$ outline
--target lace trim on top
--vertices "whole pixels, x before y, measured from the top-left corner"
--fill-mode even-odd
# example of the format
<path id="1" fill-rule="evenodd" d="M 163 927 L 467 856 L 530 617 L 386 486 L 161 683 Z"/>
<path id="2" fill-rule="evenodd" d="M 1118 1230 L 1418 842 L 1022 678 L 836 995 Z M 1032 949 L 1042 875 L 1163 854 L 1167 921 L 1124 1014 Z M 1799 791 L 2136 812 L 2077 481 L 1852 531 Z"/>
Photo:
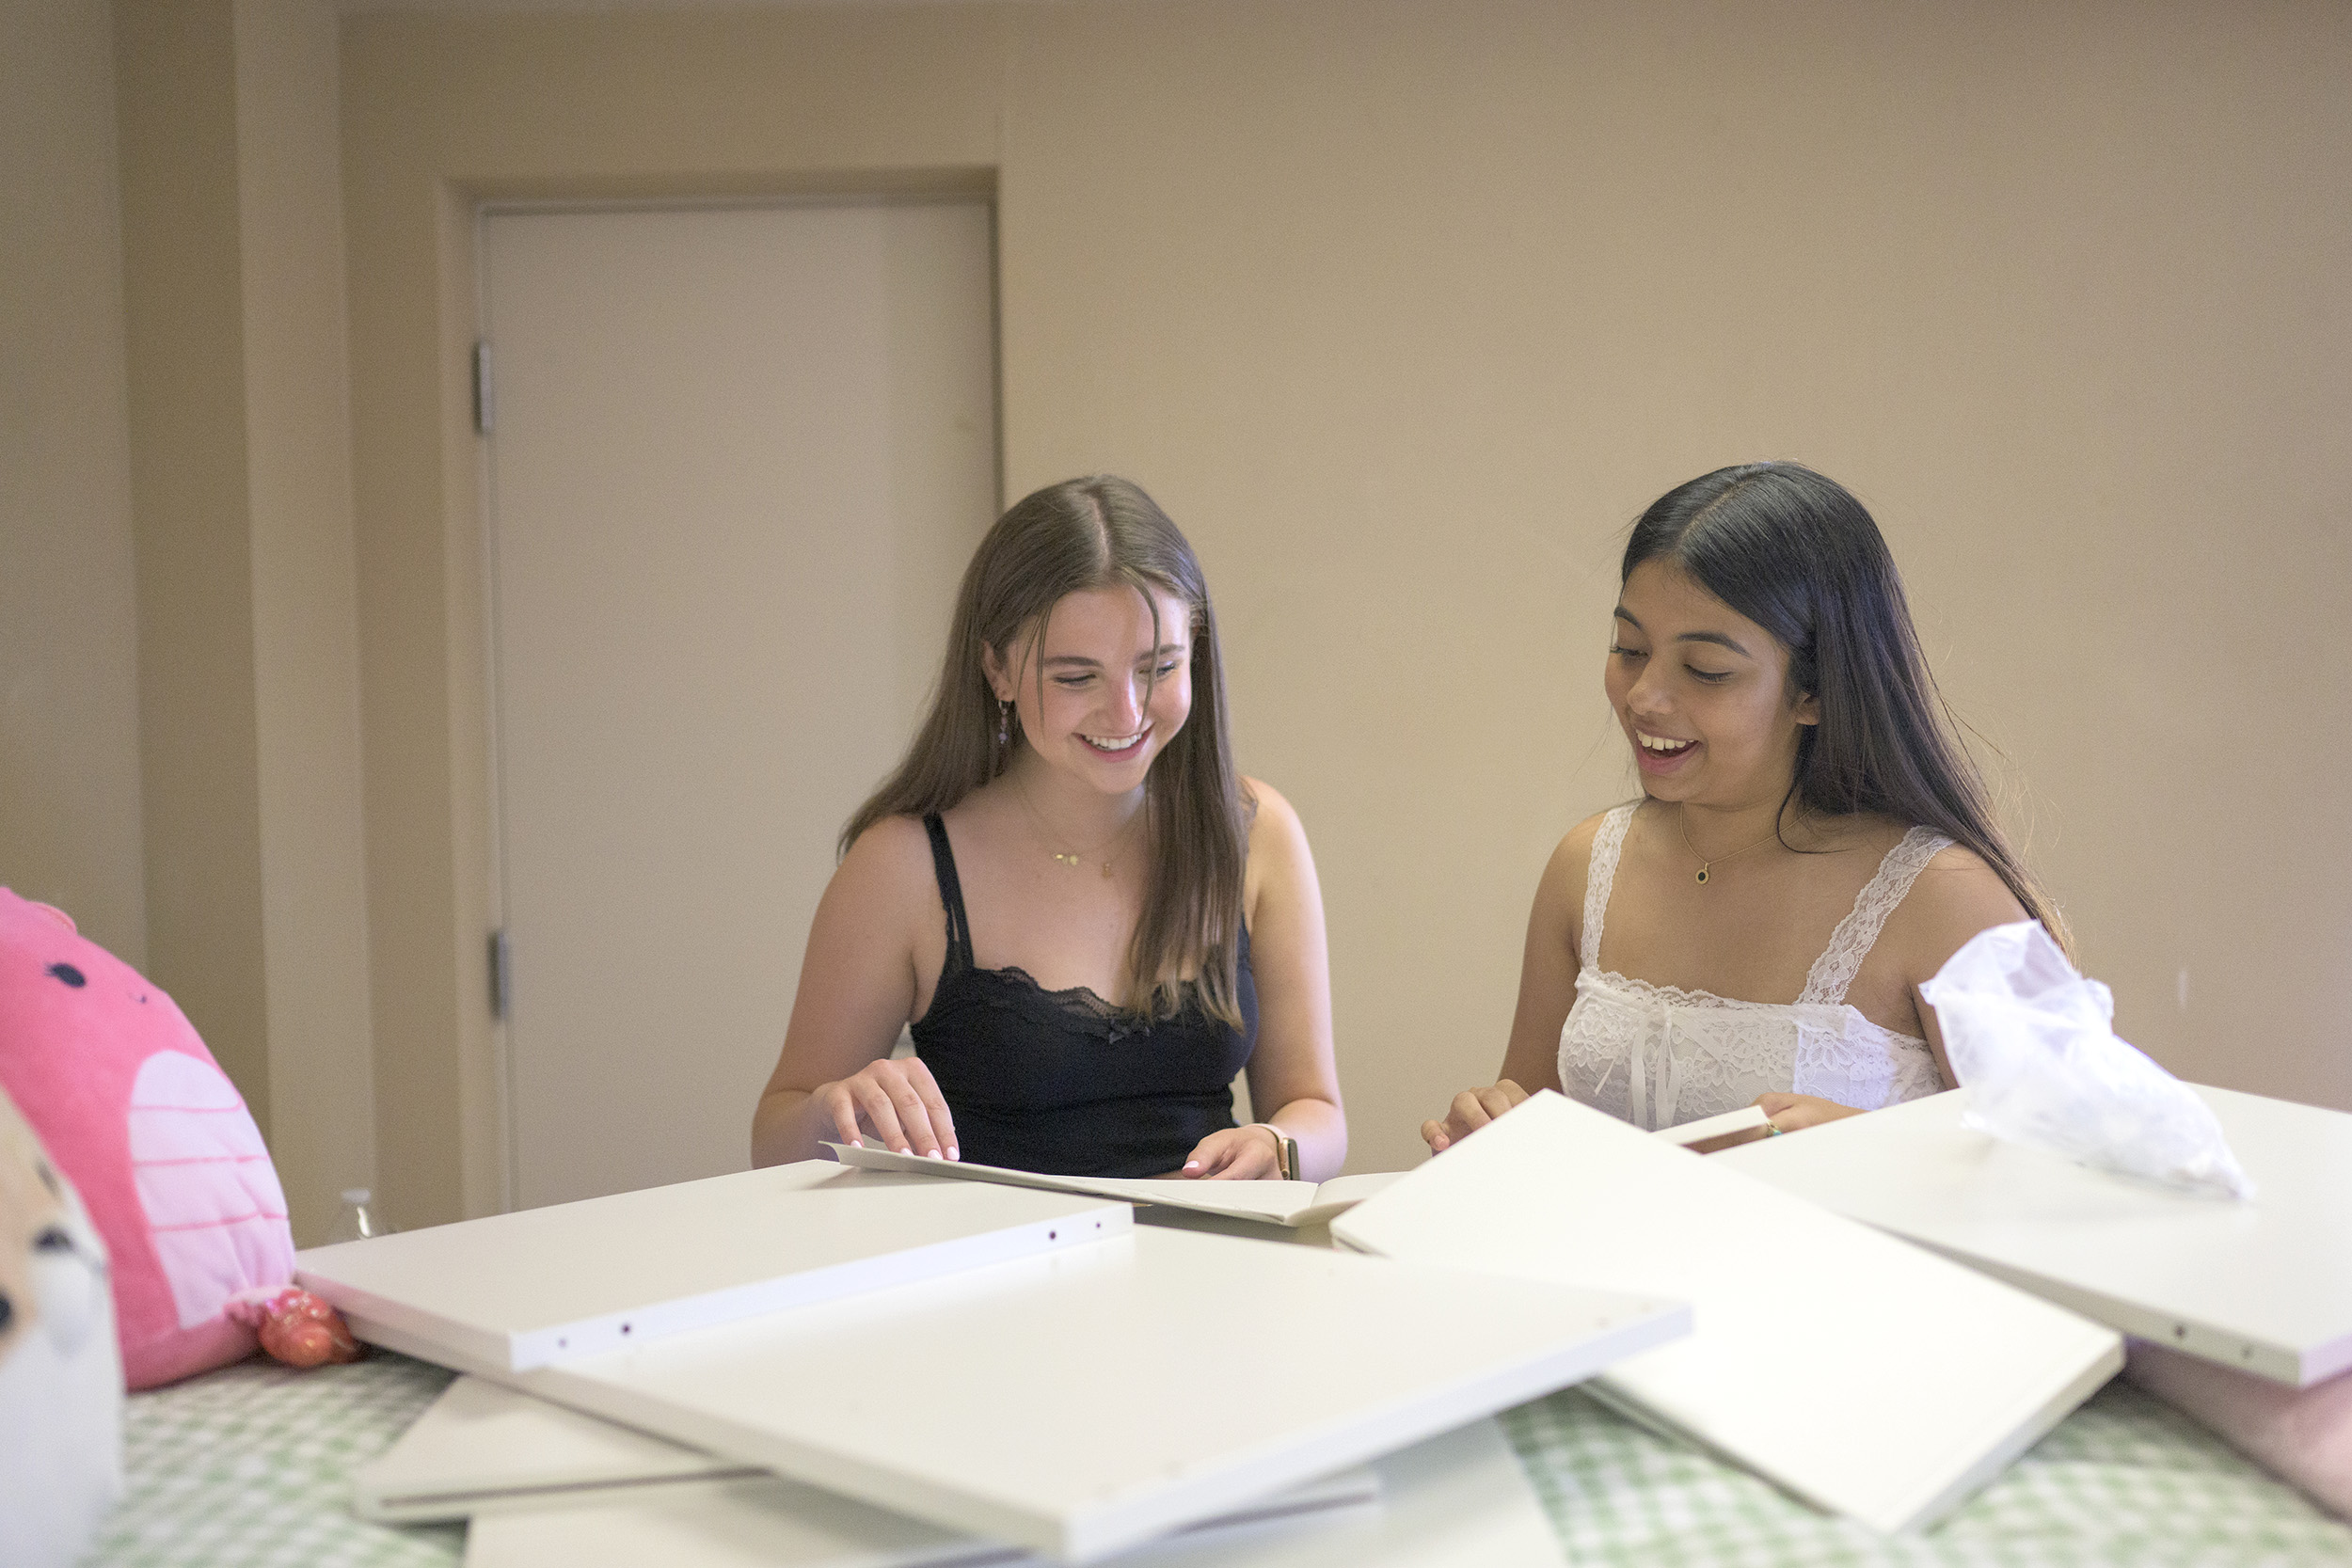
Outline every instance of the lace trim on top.
<path id="1" fill-rule="evenodd" d="M 1930 859 L 1951 841 L 1924 828 L 1915 828 L 1887 854 L 1808 974 L 1806 988 L 1795 1005 L 1758 1003 L 1632 978 L 1597 967 L 1605 914 L 1627 829 L 1640 801 L 1609 812 L 1596 834 L 1588 876 L 1576 1004 L 1563 1031 L 1559 1066 L 1562 1085 L 1572 1096 L 1644 1127 L 1662 1127 L 1746 1105 L 1759 1093 L 1790 1089 L 1868 1109 L 1933 1092 L 1943 1087 L 1925 1040 L 1876 1025 L 1842 999 L 1888 917 Z"/>
<path id="2" fill-rule="evenodd" d="M 1634 800 L 1614 808 L 1605 816 L 1591 848 L 1579 955 L 1581 969 L 1597 969 L 1604 917 L 1627 830 L 1640 803 Z"/>
<path id="3" fill-rule="evenodd" d="M 1855 905 L 1833 933 L 1829 944 L 1811 968 L 1799 1004 L 1840 1004 L 1890 914 L 1904 899 L 1916 878 L 1933 857 L 1955 841 L 1926 827 L 1915 826 L 1883 858 L 1878 871 L 1857 897 Z"/>
<path id="4" fill-rule="evenodd" d="M 952 990 L 994 1010 L 1020 1013 L 1026 999 L 1035 998 L 1077 1020 L 1106 1027 L 1108 1043 L 1115 1044 L 1131 1036 L 1145 1033 L 1169 1019 L 1144 1019 L 1129 1013 L 1085 985 L 1058 990 L 1047 989 L 1025 970 L 1013 964 L 987 970 L 977 966 L 958 873 L 941 819 L 934 815 L 925 818 L 946 912 L 946 952 L 930 1006 L 915 1027 L 927 1025 L 941 1013 L 943 998 Z M 1188 991 L 1173 1019 L 1206 1019 L 1206 1014 L 1198 996 Z M 1237 968 L 1246 969 L 1249 962 L 1249 938 L 1246 924 L 1238 927 Z"/>

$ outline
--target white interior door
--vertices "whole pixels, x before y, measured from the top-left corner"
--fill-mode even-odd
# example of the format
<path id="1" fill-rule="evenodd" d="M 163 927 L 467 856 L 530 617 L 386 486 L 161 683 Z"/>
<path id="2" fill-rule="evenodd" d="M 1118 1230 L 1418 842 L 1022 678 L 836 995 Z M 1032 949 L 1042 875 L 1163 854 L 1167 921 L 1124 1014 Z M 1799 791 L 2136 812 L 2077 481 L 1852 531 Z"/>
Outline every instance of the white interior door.
<path id="1" fill-rule="evenodd" d="M 936 669 L 957 578 L 997 503 L 990 211 L 970 200 L 689 210 L 491 213 L 484 218 L 485 312 L 495 369 L 495 422 L 488 445 L 501 850 L 510 960 L 505 1047 L 511 1203 L 529 1207 L 737 1170 L 747 1165 L 749 1116 L 785 1029 L 811 915 L 845 819 L 902 751 Z"/>

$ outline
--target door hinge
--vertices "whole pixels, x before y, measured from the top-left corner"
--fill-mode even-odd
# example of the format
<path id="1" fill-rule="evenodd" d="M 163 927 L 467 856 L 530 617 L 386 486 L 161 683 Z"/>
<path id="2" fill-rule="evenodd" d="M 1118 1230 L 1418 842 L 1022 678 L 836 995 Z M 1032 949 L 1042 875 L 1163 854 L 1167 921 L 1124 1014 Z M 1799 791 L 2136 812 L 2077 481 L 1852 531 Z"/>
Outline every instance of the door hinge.
<path id="1" fill-rule="evenodd" d="M 472 379 L 474 425 L 478 434 L 488 435 L 494 430 L 495 417 L 491 373 L 491 347 L 486 340 L 478 340 L 472 349 Z"/>
<path id="2" fill-rule="evenodd" d="M 489 1001 L 494 1019 L 502 1021 L 507 1017 L 511 1000 L 511 949 L 507 930 L 501 928 L 490 933 L 488 940 Z"/>

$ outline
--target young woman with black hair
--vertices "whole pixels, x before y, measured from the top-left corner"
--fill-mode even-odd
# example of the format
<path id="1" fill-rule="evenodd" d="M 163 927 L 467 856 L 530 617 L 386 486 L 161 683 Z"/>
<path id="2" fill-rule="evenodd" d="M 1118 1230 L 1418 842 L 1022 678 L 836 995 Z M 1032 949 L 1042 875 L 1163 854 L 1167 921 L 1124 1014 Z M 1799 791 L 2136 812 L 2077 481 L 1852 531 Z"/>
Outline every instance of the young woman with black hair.
<path id="1" fill-rule="evenodd" d="M 964 575 L 933 705 L 902 764 L 844 828 L 841 863 L 817 911 L 783 1051 L 753 1118 L 755 1164 L 813 1157 L 823 1139 L 1059 1174 L 1323 1180 L 1339 1173 L 1346 1137 L 1332 1049 L 1324 921 L 1314 866 L 1297 816 L 1279 793 L 1233 769 L 1214 610 L 1190 545 L 1149 497 L 1127 481 L 1102 476 L 1048 486 L 1012 506 L 987 534 Z M 1230 1084 L 1244 1069 L 1260 1122 L 1235 1127 Z M 901 1025 L 911 1025 L 915 1056 L 890 1056 Z"/>
<path id="2" fill-rule="evenodd" d="M 1558 846 L 1538 885 L 1527 935 L 1518 1008 L 1500 1082 L 1462 1093 L 1422 1133 L 1438 1152 L 1540 1088 L 1550 1087 L 1645 1128 L 1661 1128 L 1756 1103 L 1785 1132 L 1944 1089 L 1953 1081 L 1919 986 L 1978 931 L 2031 915 L 2066 942 L 2057 912 L 1994 826 L 1981 780 L 1946 723 L 1890 555 L 1869 513 L 1842 486 L 1794 463 L 1760 463 L 1719 469 L 1669 491 L 1640 516 L 1625 551 L 1604 685 L 1641 774 L 1644 798 L 1580 823 Z"/>

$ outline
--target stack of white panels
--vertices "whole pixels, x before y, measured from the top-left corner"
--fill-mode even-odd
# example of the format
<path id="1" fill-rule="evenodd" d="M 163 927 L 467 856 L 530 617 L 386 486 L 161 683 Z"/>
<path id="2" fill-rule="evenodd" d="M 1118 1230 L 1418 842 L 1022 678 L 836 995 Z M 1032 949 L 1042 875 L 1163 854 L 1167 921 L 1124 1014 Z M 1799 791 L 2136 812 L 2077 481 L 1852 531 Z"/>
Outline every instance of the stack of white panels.
<path id="1" fill-rule="evenodd" d="M 1015 1544 L 1071 1561 L 1091 1560 L 1344 1466 L 1364 1462 L 1584 1378 L 1616 1359 L 1680 1336 L 1690 1321 L 1680 1303 L 1545 1282 L 1501 1279 L 1181 1231 L 1139 1228 L 1114 1242 L 957 1275 L 927 1286 L 817 1306 L 501 1379 L 536 1395 L 965 1533 Z"/>
<path id="2" fill-rule="evenodd" d="M 361 1518 L 396 1524 L 461 1519 L 500 1512 L 557 1506 L 626 1491 L 639 1497 L 678 1483 L 765 1478 L 766 1472 L 531 1398 L 491 1382 L 462 1375 L 386 1451 L 353 1474 L 353 1509 Z"/>
<path id="3" fill-rule="evenodd" d="M 461 1376 L 385 1453 L 355 1473 L 353 1503 L 359 1516 L 391 1524 L 471 1518 L 470 1554 L 474 1560 L 678 1564 L 749 1553 L 752 1560 L 910 1568 L 1031 1558 L 1016 1549 L 976 1541 L 552 1404 L 482 1379 Z M 1267 1533 L 1269 1527 L 1358 1523 L 1380 1512 L 1381 1478 L 1359 1467 L 1292 1490 L 1185 1532 L 1198 1539 Z M 531 1517 L 512 1526 L 485 1526 L 485 1520 L 518 1513 Z"/>
<path id="4" fill-rule="evenodd" d="M 1890 1532 L 1928 1525 L 2002 1468 L 2121 1368 L 2122 1348 L 2113 1331 L 1756 1180 L 1549 1092 L 1536 1097 L 1332 1224 L 1343 1243 L 1391 1257 L 1691 1300 L 1697 1319 L 1691 1338 L 1613 1364 L 1593 1386 L 1640 1418 L 1688 1436 L 1820 1506 Z"/>
<path id="5" fill-rule="evenodd" d="M 2193 1196 L 2007 1143 L 1960 1126 L 1967 1091 L 1959 1090 L 1728 1151 L 1714 1158 L 1786 1191 L 1941 1251 L 2129 1334 L 2287 1384 L 2307 1385 L 2352 1369 L 2352 1116 L 2242 1093 L 2198 1087 L 2259 1191 L 2249 1204 Z"/>
<path id="6" fill-rule="evenodd" d="M 734 1178 L 460 1225 L 304 1255 L 304 1281 L 346 1309 L 363 1338 L 958 1533 L 1088 1561 L 1468 1424 L 1688 1332 L 1689 1310 L 1674 1299 L 1393 1265 L 1342 1254 L 1126 1226 L 1092 1201 L 990 1185 L 863 1176 L 800 1186 L 762 1188 L 739 1207 Z M 916 1234 L 933 1259 L 956 1257 L 956 1224 L 996 1237 L 1019 1212 L 1026 1254 L 878 1288 L 803 1290 L 788 1307 L 749 1308 L 760 1264 L 802 1256 L 814 1275 L 892 1267 L 888 1241 Z M 857 1194 L 893 1198 L 892 1224 L 853 1224 L 850 1255 L 796 1242 L 807 1216 Z M 583 1324 L 626 1347 L 582 1353 Z"/>
<path id="7" fill-rule="evenodd" d="M 1556 1534 L 1495 1421 L 1480 1421 L 1388 1456 L 1373 1468 L 1282 1496 L 1252 1516 L 1217 1520 L 1142 1546 L 1116 1560 L 1120 1568 L 1453 1568 L 1467 1561 L 1484 1568 L 1564 1568 Z M 792 1482 L 771 1478 L 761 1482 L 700 1482 L 569 1508 L 476 1516 L 469 1535 L 468 1568 L 1034 1568 L 1044 1560 L 1026 1551 L 955 1537 Z"/>

